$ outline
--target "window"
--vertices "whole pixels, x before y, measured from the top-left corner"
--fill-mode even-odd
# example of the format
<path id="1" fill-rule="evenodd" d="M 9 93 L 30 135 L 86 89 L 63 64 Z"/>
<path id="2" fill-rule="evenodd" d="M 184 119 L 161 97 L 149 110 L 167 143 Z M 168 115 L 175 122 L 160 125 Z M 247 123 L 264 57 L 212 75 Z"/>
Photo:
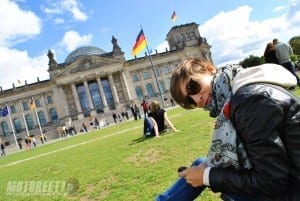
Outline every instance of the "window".
<path id="1" fill-rule="evenodd" d="M 103 103 L 100 95 L 100 91 L 99 93 L 97 82 L 92 82 L 88 84 L 91 96 L 94 106 L 97 112 L 98 111 L 103 111 Z"/>
<path id="2" fill-rule="evenodd" d="M 158 83 L 160 92 L 163 93 L 165 92 L 165 87 L 164 89 L 163 81 L 159 80 Z"/>
<path id="3" fill-rule="evenodd" d="M 107 78 L 103 79 L 101 79 L 101 82 L 105 96 L 105 97 L 107 101 L 107 103 L 110 109 L 114 109 L 115 108 L 114 101 L 112 93 L 109 82 Z"/>
<path id="4" fill-rule="evenodd" d="M 191 38 L 190 33 L 186 33 L 186 40 L 190 40 Z"/>
<path id="5" fill-rule="evenodd" d="M 41 105 L 40 100 L 39 99 L 35 99 L 35 103 L 36 107 L 40 107 Z"/>
<path id="6" fill-rule="evenodd" d="M 22 127 L 21 120 L 17 118 L 13 120 L 13 123 L 15 128 L 15 132 L 17 133 L 21 133 L 22 131 Z"/>
<path id="7" fill-rule="evenodd" d="M 171 68 L 167 66 L 163 67 L 163 70 L 164 74 L 168 74 L 171 73 Z"/>
<path id="8" fill-rule="evenodd" d="M 77 85 L 77 91 L 78 95 L 82 110 L 85 116 L 89 116 L 89 110 L 90 110 L 87 96 L 85 90 L 85 88 L 83 84 L 79 85 Z"/>
<path id="9" fill-rule="evenodd" d="M 47 96 L 47 102 L 48 104 L 52 104 L 53 103 L 52 96 Z"/>
<path id="10" fill-rule="evenodd" d="M 24 111 L 29 110 L 27 102 L 23 102 L 22 105 L 22 107 Z"/>
<path id="11" fill-rule="evenodd" d="M 34 129 L 34 125 L 32 117 L 32 115 L 26 115 L 26 117 L 25 117 L 28 130 L 30 130 Z"/>
<path id="12" fill-rule="evenodd" d="M 51 108 L 49 111 L 50 113 L 51 119 L 53 122 L 57 122 L 58 121 L 58 117 L 57 112 L 55 108 Z"/>
<path id="13" fill-rule="evenodd" d="M 146 87 L 147 93 L 149 97 L 153 97 L 154 96 L 153 87 L 151 83 L 147 83 Z"/>
<path id="14" fill-rule="evenodd" d="M 10 112 L 12 113 L 16 113 L 16 109 L 15 105 L 10 105 Z"/>
<path id="15" fill-rule="evenodd" d="M 43 111 L 39 111 L 38 114 L 39 121 L 41 126 L 45 125 L 46 123 L 46 119 Z"/>
<path id="16" fill-rule="evenodd" d="M 132 81 L 135 82 L 139 81 L 139 78 L 137 73 L 135 72 L 133 73 L 132 74 Z"/>
<path id="17" fill-rule="evenodd" d="M 143 100 L 143 95 L 142 90 L 140 86 L 136 86 L 135 89 L 138 100 L 141 100 L 139 101 Z"/>
<path id="18" fill-rule="evenodd" d="M 8 125 L 6 121 L 2 121 L 1 124 L 1 129 L 3 133 L 3 135 L 4 137 L 9 135 L 10 132 L 9 129 Z"/>
<path id="19" fill-rule="evenodd" d="M 170 89 L 170 87 L 171 79 L 169 77 L 166 81 L 167 85 L 166 88 L 169 89 Z"/>
<path id="20" fill-rule="evenodd" d="M 3 108 L 4 107 L 0 108 L 0 115 L 2 118 L 3 114 Z"/>
<path id="21" fill-rule="evenodd" d="M 158 76 L 160 76 L 161 75 L 160 70 L 159 68 L 155 68 L 154 72 L 155 70 L 155 75 Z"/>
<path id="22" fill-rule="evenodd" d="M 145 80 L 150 78 L 150 75 L 148 71 L 144 71 L 143 74 L 144 81 Z"/>

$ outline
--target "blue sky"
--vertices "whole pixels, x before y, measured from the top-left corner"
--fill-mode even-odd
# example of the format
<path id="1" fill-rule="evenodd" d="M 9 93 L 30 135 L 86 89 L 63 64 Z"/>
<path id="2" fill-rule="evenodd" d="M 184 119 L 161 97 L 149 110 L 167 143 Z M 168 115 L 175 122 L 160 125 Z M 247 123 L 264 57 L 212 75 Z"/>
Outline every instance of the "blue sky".
<path id="1" fill-rule="evenodd" d="M 28 83 L 36 82 L 38 76 L 40 80 L 49 79 L 48 72 L 48 59 L 46 55 L 48 50 L 52 50 L 58 63 L 62 63 L 71 51 L 81 46 L 90 45 L 98 47 L 107 52 L 112 50 L 111 40 L 113 35 L 117 40 L 125 55 L 126 59 L 132 59 L 131 51 L 142 24 L 149 48 L 163 51 L 168 47 L 165 41 L 166 35 L 172 26 L 194 22 L 198 24 L 201 36 L 206 38 L 211 47 L 213 60 L 216 65 L 223 65 L 227 63 L 236 63 L 251 55 L 262 56 L 266 43 L 276 37 L 282 41 L 286 42 L 292 37 L 300 34 L 300 0 L 266 0 L 262 1 L 252 0 L 229 0 L 225 1 L 215 0 L 206 1 L 194 0 L 185 1 L 181 0 L 128 0 L 124 1 L 116 0 L 40 0 L 0 0 L 0 78 L 0 85 L 4 89 L 12 88 L 12 83 L 17 84 L 18 79 L 23 85 L 26 79 Z M 174 10 L 177 15 L 177 20 L 172 23 L 171 16 Z M 142 52 L 138 57 L 144 56 Z"/>

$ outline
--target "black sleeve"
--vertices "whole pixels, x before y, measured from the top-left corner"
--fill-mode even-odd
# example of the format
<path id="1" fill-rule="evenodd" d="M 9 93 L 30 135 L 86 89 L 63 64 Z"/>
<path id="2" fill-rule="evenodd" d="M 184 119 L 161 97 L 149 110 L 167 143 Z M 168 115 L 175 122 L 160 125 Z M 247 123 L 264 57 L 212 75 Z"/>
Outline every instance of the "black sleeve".
<path id="1" fill-rule="evenodd" d="M 241 195 L 264 196 L 275 196 L 285 192 L 288 185 L 290 172 L 287 155 L 283 144 L 279 136 L 280 136 L 284 122 L 284 108 L 274 100 L 267 94 L 261 93 L 262 94 L 252 95 L 245 94 L 235 95 L 232 99 L 230 112 L 232 121 L 236 128 L 238 135 L 243 142 L 253 167 L 250 169 L 237 170 L 233 168 L 212 168 L 209 177 L 211 187 L 213 191 L 220 192 L 227 192 Z"/>

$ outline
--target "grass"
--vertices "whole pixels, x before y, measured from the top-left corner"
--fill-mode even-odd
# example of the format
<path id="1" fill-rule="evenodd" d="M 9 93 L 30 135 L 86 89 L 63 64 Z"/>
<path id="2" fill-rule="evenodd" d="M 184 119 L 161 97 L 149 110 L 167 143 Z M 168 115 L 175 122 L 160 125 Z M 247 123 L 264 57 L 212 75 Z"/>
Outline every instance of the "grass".
<path id="1" fill-rule="evenodd" d="M 158 193 L 162 192 L 177 179 L 177 167 L 182 166 L 188 166 L 197 156 L 205 156 L 210 143 L 211 134 L 214 124 L 214 119 L 208 118 L 208 114 L 202 110 L 193 110 L 187 111 L 178 107 L 168 110 L 168 116 L 181 132 L 164 134 L 161 138 L 154 138 L 143 140 L 142 135 L 142 121 L 130 121 L 85 134 L 78 135 L 70 138 L 43 145 L 29 151 L 23 151 L 11 154 L 0 160 L 0 200 L 76 200 L 132 201 L 147 200 L 153 200 Z M 33 192 L 38 192 L 37 195 L 26 195 L 23 191 L 25 187 L 21 186 L 25 181 L 42 182 L 45 186 L 45 193 L 50 187 L 46 187 L 47 181 L 61 183 L 75 178 L 79 183 L 79 189 L 72 194 L 60 195 L 42 195 L 37 186 Z M 220 200 L 219 195 L 213 193 L 208 189 L 196 200 L 212 200 L 216 201 Z M 11 194 L 8 188 L 13 181 L 17 181 L 16 190 Z M 300 97 L 300 89 L 293 92 Z M 31 190 L 25 189 L 25 193 Z"/>
<path id="2" fill-rule="evenodd" d="M 115 200 L 153 200 L 158 193 L 163 191 L 177 179 L 177 167 L 184 165 L 189 165 L 193 160 L 199 156 L 205 156 L 210 140 L 210 134 L 214 124 L 213 119 L 207 118 L 207 113 L 201 110 L 186 111 L 180 108 L 176 108 L 168 110 L 169 116 L 180 132 L 164 134 L 160 139 L 153 138 L 144 140 L 142 137 L 142 120 L 136 121 L 130 121 L 86 134 L 79 135 L 63 140 L 43 145 L 29 151 L 24 151 L 8 155 L 0 161 L 0 200 Z M 19 192 L 8 196 L 7 187 L 10 186 L 10 182 L 17 181 L 20 186 L 22 181 L 33 181 L 37 182 L 58 181 L 66 181 L 73 177 L 79 181 L 79 188 L 74 194 L 70 195 L 57 196 L 52 194 L 45 196 L 40 196 L 40 193 L 36 196 L 25 195 Z M 218 200 L 218 196 L 207 190 L 199 200 Z"/>

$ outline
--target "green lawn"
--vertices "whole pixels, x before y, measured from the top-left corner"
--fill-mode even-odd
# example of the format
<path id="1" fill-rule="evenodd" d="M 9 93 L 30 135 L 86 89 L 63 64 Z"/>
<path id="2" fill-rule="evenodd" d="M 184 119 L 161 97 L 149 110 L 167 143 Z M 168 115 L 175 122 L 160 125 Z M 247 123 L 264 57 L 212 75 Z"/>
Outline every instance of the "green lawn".
<path id="1" fill-rule="evenodd" d="M 0 160 L 0 200 L 108 200 L 115 201 L 152 200 L 158 193 L 163 191 L 177 179 L 177 167 L 184 165 L 189 165 L 199 155 L 205 156 L 209 143 L 214 123 L 213 119 L 207 117 L 207 113 L 201 110 L 186 111 L 180 108 L 168 109 L 169 116 L 180 132 L 164 134 L 161 138 L 153 138 L 145 140 L 142 137 L 142 120 L 136 121 L 130 121 L 85 134 L 80 135 L 41 146 L 31 150 L 11 154 Z M 54 195 L 55 190 L 47 185 L 55 183 L 61 183 L 72 179 L 79 180 L 79 188 L 76 193 L 64 195 Z M 219 200 L 218 196 L 207 190 L 199 200 Z M 32 190 L 37 196 L 28 195 L 29 184 L 33 185 Z M 44 190 L 37 187 L 39 182 L 42 183 Z M 42 191 L 50 194 L 41 196 Z"/>
<path id="2" fill-rule="evenodd" d="M 205 156 L 210 143 L 210 139 L 215 120 L 207 117 L 208 113 L 198 109 L 187 111 L 177 107 L 167 111 L 169 116 L 180 132 L 166 134 L 159 138 L 153 138 L 145 140 L 142 137 L 142 120 L 136 121 L 130 121 L 85 134 L 78 135 L 70 138 L 43 145 L 29 151 L 23 151 L 10 154 L 0 160 L 0 200 L 77 200 L 144 201 L 153 200 L 158 193 L 163 191 L 177 179 L 177 168 L 183 165 L 188 166 L 197 156 Z M 74 183 L 79 182 L 79 189 L 73 193 L 69 193 L 64 189 L 55 189 L 52 184 L 63 185 L 67 182 Z M 196 200 L 220 200 L 219 195 L 207 190 Z M 295 92 L 300 97 L 300 92 L 298 88 Z"/>

